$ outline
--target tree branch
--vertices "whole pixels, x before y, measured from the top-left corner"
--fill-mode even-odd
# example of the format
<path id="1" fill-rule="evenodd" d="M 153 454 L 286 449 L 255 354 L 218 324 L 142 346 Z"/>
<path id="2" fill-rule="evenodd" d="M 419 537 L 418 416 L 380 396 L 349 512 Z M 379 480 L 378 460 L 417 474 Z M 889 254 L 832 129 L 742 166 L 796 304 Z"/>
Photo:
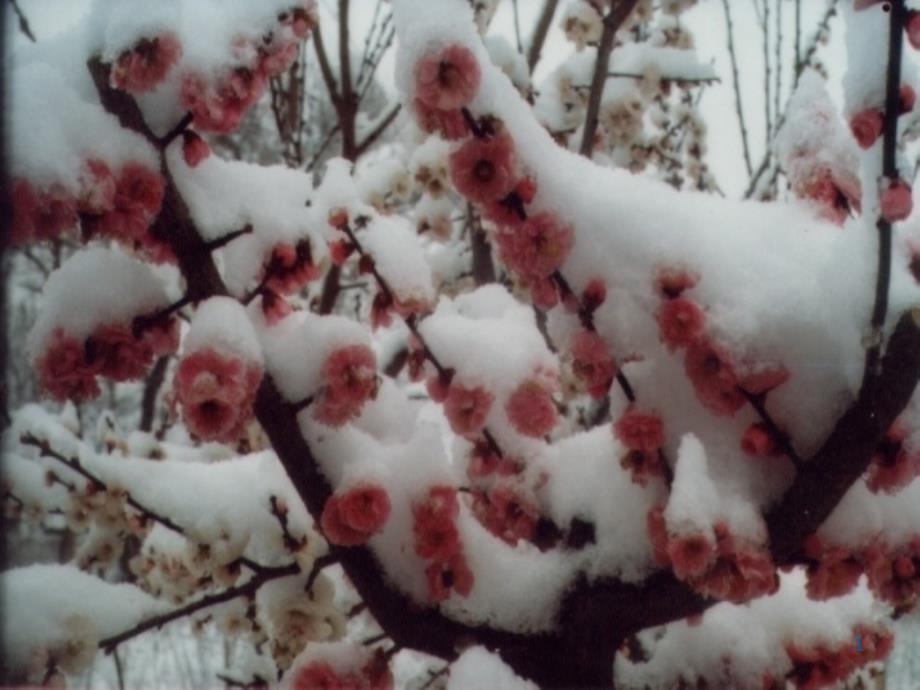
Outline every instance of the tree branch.
<path id="1" fill-rule="evenodd" d="M 539 16 L 532 35 L 527 55 L 527 62 L 529 71 L 532 75 L 541 56 L 541 52 L 558 5 L 559 0 L 544 0 L 543 8 Z"/>
<path id="2" fill-rule="evenodd" d="M 614 44 L 615 34 L 637 4 L 639 0 L 619 0 L 618 4 L 613 5 L 603 21 L 603 31 L 597 51 L 597 55 L 591 85 L 583 134 L 579 152 L 583 155 L 590 158 L 595 134 L 597 129 L 600 104 L 608 72 L 609 60 Z"/>
<path id="3" fill-rule="evenodd" d="M 741 135 L 744 159 L 748 175 L 752 176 L 752 167 L 748 135 L 740 91 L 740 83 L 738 71 L 737 58 L 734 43 L 734 29 L 728 0 L 722 0 L 726 24 L 729 55 L 732 72 L 736 109 Z"/>

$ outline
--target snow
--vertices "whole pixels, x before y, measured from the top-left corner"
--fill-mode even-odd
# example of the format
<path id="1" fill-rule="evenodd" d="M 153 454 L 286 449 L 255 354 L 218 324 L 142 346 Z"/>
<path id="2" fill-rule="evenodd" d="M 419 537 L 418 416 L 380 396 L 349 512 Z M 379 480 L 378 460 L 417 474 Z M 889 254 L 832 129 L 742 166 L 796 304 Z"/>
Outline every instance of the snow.
<path id="1" fill-rule="evenodd" d="M 247 362 L 261 364 L 264 359 L 258 338 L 244 306 L 234 299 L 227 297 L 212 297 L 199 304 L 191 323 L 189 331 L 183 342 L 183 354 L 210 348 L 226 355 L 237 357 Z"/>
<path id="2" fill-rule="evenodd" d="M 37 356 L 43 351 L 49 337 L 59 328 L 79 339 L 87 338 L 98 326 L 113 324 L 130 324 L 134 317 L 151 313 L 169 304 L 164 285 L 148 265 L 115 248 L 94 247 L 76 252 L 52 273 L 44 287 L 41 311 L 29 336 L 29 348 Z"/>
<path id="3" fill-rule="evenodd" d="M 76 672 L 93 658 L 97 641 L 131 627 L 147 617 L 161 613 L 166 609 L 166 605 L 156 601 L 133 585 L 109 583 L 69 565 L 33 565 L 0 573 L 0 588 L 4 593 L 4 664 L 13 669 L 28 670 L 40 679 L 44 672 L 45 659 L 56 659 L 66 671 Z"/>
<path id="4" fill-rule="evenodd" d="M 474 646 L 467 649 L 451 664 L 446 690 L 479 690 L 485 687 L 496 690 L 538 690 L 536 685 L 519 677 L 496 655 L 490 652 L 481 646 Z"/>

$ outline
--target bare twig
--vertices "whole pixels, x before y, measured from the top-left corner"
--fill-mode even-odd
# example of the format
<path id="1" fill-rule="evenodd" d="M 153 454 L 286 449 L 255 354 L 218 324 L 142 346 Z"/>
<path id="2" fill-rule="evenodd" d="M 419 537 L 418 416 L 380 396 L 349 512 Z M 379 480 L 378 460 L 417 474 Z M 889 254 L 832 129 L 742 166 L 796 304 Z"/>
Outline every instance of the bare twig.
<path id="1" fill-rule="evenodd" d="M 597 129 L 600 104 L 607 76 L 610 56 L 614 45 L 615 34 L 637 4 L 639 0 L 621 0 L 614 4 L 603 20 L 603 30 L 597 51 L 597 55 L 590 90 L 582 139 L 579 151 L 583 155 L 589 157 L 593 148 L 594 139 Z"/>
<path id="2" fill-rule="evenodd" d="M 530 42 L 527 54 L 527 62 L 529 70 L 532 74 L 540 58 L 542 49 L 556 10 L 559 0 L 544 0 L 543 7 L 538 17 Z"/>
<path id="3" fill-rule="evenodd" d="M 31 42 L 35 43 L 37 40 L 35 35 L 32 30 L 27 18 L 19 6 L 17 0 L 9 0 L 14 12 L 17 16 L 19 29 Z"/>
<path id="4" fill-rule="evenodd" d="M 744 160 L 748 175 L 752 175 L 752 167 L 749 140 L 740 90 L 740 84 L 736 51 L 734 41 L 734 29 L 728 0 L 722 0 L 726 24 L 728 46 L 735 96 L 736 111 L 741 135 Z"/>

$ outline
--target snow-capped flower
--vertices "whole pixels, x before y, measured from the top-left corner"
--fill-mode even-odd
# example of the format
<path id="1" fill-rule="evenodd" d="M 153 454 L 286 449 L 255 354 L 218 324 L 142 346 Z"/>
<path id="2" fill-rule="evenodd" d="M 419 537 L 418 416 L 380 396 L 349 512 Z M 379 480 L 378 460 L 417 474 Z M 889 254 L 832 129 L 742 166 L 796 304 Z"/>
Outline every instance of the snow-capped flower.
<path id="1" fill-rule="evenodd" d="M 155 37 L 142 39 L 131 50 L 123 52 L 116 61 L 112 70 L 111 79 L 114 86 L 123 90 L 136 94 L 151 90 L 161 82 L 179 59 L 182 53 L 182 46 L 174 34 L 166 33 Z"/>
<path id="2" fill-rule="evenodd" d="M 194 168 L 210 156 L 211 151 L 209 146 L 203 138 L 192 130 L 186 130 L 183 134 L 183 158 L 188 166 Z"/>
<path id="3" fill-rule="evenodd" d="M 556 424 L 557 414 L 551 391 L 538 380 L 527 380 L 516 388 L 509 397 L 506 403 L 505 409 L 512 426 L 521 434 L 534 437 L 541 437 L 549 433 Z"/>
<path id="4" fill-rule="evenodd" d="M 514 169 L 515 164 L 513 140 L 504 133 L 489 138 L 471 138 L 449 156 L 449 168 L 451 179 L 458 192 L 473 202 L 485 204 L 502 199 L 510 193 L 515 184 Z"/>
<path id="5" fill-rule="evenodd" d="M 463 45 L 453 44 L 436 54 L 430 54 L 421 59 L 416 66 L 416 97 L 427 106 L 443 111 L 456 110 L 468 104 L 476 95 L 479 89 L 481 77 L 478 61 L 471 51 Z"/>
<path id="6" fill-rule="evenodd" d="M 359 414 L 367 400 L 373 398 L 376 394 L 378 383 L 375 355 L 371 349 L 365 345 L 354 344 L 337 349 L 327 359 L 322 368 L 323 385 L 316 401 L 314 415 L 318 420 L 331 426 L 340 426 Z"/>
<path id="7" fill-rule="evenodd" d="M 877 109 L 868 109 L 853 116 L 850 122 L 850 127 L 854 137 L 861 148 L 866 149 L 870 148 L 882 133 L 884 124 L 882 112 Z"/>
<path id="8" fill-rule="evenodd" d="M 560 223 L 551 212 L 541 212 L 527 218 L 520 226 L 503 228 L 495 235 L 502 259 L 510 269 L 524 278 L 532 280 L 548 278 L 553 272 L 560 268 L 568 257 L 574 244 L 574 237 L 571 227 Z"/>
<path id="9" fill-rule="evenodd" d="M 614 430 L 618 439 L 629 449 L 650 453 L 658 451 L 664 445 L 664 432 L 662 420 L 659 416 L 634 410 L 629 410 L 615 423 Z"/>
<path id="10" fill-rule="evenodd" d="M 597 333 L 590 331 L 580 331 L 572 342 L 571 353 L 573 360 L 573 370 L 577 378 L 581 380 L 585 385 L 587 392 L 596 399 L 602 399 L 607 395 L 611 383 L 617 372 L 616 366 L 608 351 L 606 344 Z"/>
<path id="11" fill-rule="evenodd" d="M 324 534 L 331 543 L 344 546 L 352 546 L 364 544 L 372 536 L 380 531 L 388 518 L 391 506 L 387 492 L 380 486 L 373 484 L 360 484 L 349 489 L 344 493 L 331 496 L 327 501 L 322 514 L 321 523 Z"/>
<path id="12" fill-rule="evenodd" d="M 902 221 L 909 217 L 912 211 L 912 191 L 910 187 L 904 180 L 898 179 L 887 184 L 880 197 L 881 215 L 889 222 L 895 222 Z"/>
<path id="13" fill-rule="evenodd" d="M 466 436 L 475 435 L 481 431 L 493 403 L 493 395 L 482 387 L 476 387 L 468 388 L 453 382 L 449 388 L 444 403 L 444 412 L 454 432 L 460 435 Z"/>
<path id="14" fill-rule="evenodd" d="M 474 576 L 467 563 L 462 553 L 457 553 L 445 560 L 434 560 L 425 569 L 429 599 L 434 603 L 440 603 L 448 598 L 452 590 L 461 596 L 466 597 L 471 593 L 474 583 Z"/>
<path id="15" fill-rule="evenodd" d="M 446 486 L 435 486 L 430 488 L 425 500 L 414 503 L 412 507 L 414 543 L 415 552 L 423 558 L 447 561 L 461 549 L 459 534 L 455 522 L 459 512 L 456 489 Z"/>
<path id="16" fill-rule="evenodd" d="M 692 344 L 688 347 L 685 360 L 685 371 L 693 386 L 700 402 L 716 414 L 730 416 L 743 406 L 745 400 L 732 367 L 727 358 L 712 343 L 701 341 Z"/>
<path id="17" fill-rule="evenodd" d="M 698 341 L 703 333 L 705 325 L 705 316 L 699 305 L 693 300 L 683 297 L 679 297 L 665 301 L 658 313 L 659 334 L 662 341 L 672 350 L 690 345 Z"/>
<path id="18" fill-rule="evenodd" d="M 95 377 L 99 371 L 99 363 L 86 361 L 83 343 L 59 329 L 55 329 L 44 352 L 33 362 L 42 388 L 54 398 L 61 401 L 69 399 L 79 402 L 94 398 L 99 395 L 100 390 Z"/>

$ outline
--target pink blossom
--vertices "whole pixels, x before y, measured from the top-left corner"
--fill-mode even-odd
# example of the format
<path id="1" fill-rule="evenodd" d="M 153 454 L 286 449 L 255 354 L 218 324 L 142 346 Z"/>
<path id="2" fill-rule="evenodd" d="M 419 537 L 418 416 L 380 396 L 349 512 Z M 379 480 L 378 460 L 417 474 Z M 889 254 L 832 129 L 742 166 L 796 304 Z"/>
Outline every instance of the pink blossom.
<path id="1" fill-rule="evenodd" d="M 115 197 L 115 209 L 128 213 L 134 214 L 143 219 L 145 228 L 149 223 L 159 212 L 165 194 L 165 184 L 162 176 L 143 165 L 135 163 L 128 163 L 120 171 L 117 182 Z"/>
<path id="2" fill-rule="evenodd" d="M 849 550 L 842 547 L 835 547 L 822 551 L 816 563 L 810 565 L 807 571 L 807 593 L 810 598 L 816 600 L 824 600 L 845 595 L 855 588 L 863 571 L 862 562 Z"/>
<path id="3" fill-rule="evenodd" d="M 293 294 L 298 292 L 309 282 L 319 277 L 319 270 L 312 260 L 312 253 L 310 244 L 308 240 L 301 240 L 295 245 L 283 243 L 274 246 L 264 269 L 267 275 L 266 287 L 280 294 Z"/>
<path id="4" fill-rule="evenodd" d="M 375 397 L 378 384 L 375 355 L 371 349 L 365 345 L 354 344 L 337 349 L 327 359 L 322 369 L 323 385 L 315 407 L 315 417 L 320 421 L 331 426 L 340 426 L 358 415 L 368 399 Z"/>
<path id="5" fill-rule="evenodd" d="M 657 415 L 639 412 L 634 410 L 629 410 L 614 424 L 614 430 L 617 437 L 627 448 L 652 453 L 657 451 L 664 445 L 664 433 L 662 420 Z"/>
<path id="6" fill-rule="evenodd" d="M 573 339 L 571 351 L 573 359 L 573 370 L 575 374 L 585 385 L 588 393 L 596 399 L 602 399 L 607 395 L 612 381 L 616 375 L 617 371 L 614 361 L 608 352 L 606 343 L 594 331 L 582 331 Z"/>
<path id="7" fill-rule="evenodd" d="M 446 486 L 435 486 L 429 489 L 428 495 L 424 501 L 414 503 L 412 507 L 414 540 L 416 553 L 423 558 L 446 561 L 461 550 L 459 535 L 455 522 L 459 512 L 456 490 Z"/>
<path id="8" fill-rule="evenodd" d="M 252 408 L 262 376 L 261 368 L 238 358 L 225 355 L 209 348 L 199 350 L 184 356 L 180 362 L 175 378 L 176 397 L 182 408 L 184 422 L 192 433 L 204 440 L 231 443 L 237 439 L 252 416 Z"/>
<path id="9" fill-rule="evenodd" d="M 217 82 L 213 82 L 198 74 L 185 75 L 181 85 L 180 98 L 182 105 L 193 113 L 195 126 L 200 130 L 226 133 L 236 129 L 243 115 L 260 97 L 266 85 L 266 78 L 262 71 L 239 67 L 224 76 Z"/>
<path id="10" fill-rule="evenodd" d="M 167 33 L 150 39 L 146 38 L 141 40 L 129 51 L 122 52 L 113 66 L 111 78 L 113 85 L 121 89 L 135 94 L 149 91 L 163 81 L 170 70 L 179 59 L 182 53 L 182 47 L 175 35 Z"/>
<path id="11" fill-rule="evenodd" d="M 455 433 L 465 436 L 474 436 L 482 430 L 493 402 L 493 395 L 481 387 L 468 388 L 453 382 L 449 388 L 447 396 L 444 402 L 444 410 L 451 427 Z"/>
<path id="12" fill-rule="evenodd" d="M 460 110 L 438 110 L 427 105 L 419 99 L 415 99 L 413 104 L 416 117 L 420 128 L 427 133 L 437 133 L 446 140 L 455 141 L 467 135 L 469 128 L 468 124 Z"/>
<path id="13" fill-rule="evenodd" d="M 901 443 L 882 442 L 873 454 L 868 470 L 867 485 L 870 490 L 876 493 L 881 492 L 893 494 L 910 484 L 920 473 L 920 453 L 910 453 Z"/>
<path id="14" fill-rule="evenodd" d="M 67 334 L 61 329 L 55 329 L 43 353 L 35 360 L 34 365 L 41 387 L 55 399 L 61 401 L 69 399 L 79 403 L 99 396 L 100 390 L 95 377 L 99 370 L 98 362 L 89 362 L 85 357 L 83 344 L 75 338 Z"/>
<path id="15" fill-rule="evenodd" d="M 553 429 L 557 420 L 557 414 L 551 391 L 538 381 L 534 380 L 528 380 L 519 385 L 509 397 L 506 403 L 505 409 L 512 426 L 520 433 L 524 435 L 538 438 L 546 435 Z"/>
<path id="16" fill-rule="evenodd" d="M 705 325 L 705 315 L 697 303 L 687 298 L 679 297 L 664 302 L 658 314 L 659 334 L 662 341 L 672 350 L 687 346 L 698 341 L 702 336 Z"/>
<path id="17" fill-rule="evenodd" d="M 435 560 L 426 567 L 426 576 L 429 598 L 432 603 L 439 603 L 445 600 L 450 596 L 451 590 L 455 591 L 461 596 L 466 597 L 471 593 L 474 582 L 474 576 L 468 565 L 464 556 L 460 553 L 456 553 L 446 560 Z"/>
<path id="18" fill-rule="evenodd" d="M 262 294 L 261 299 L 261 304 L 262 312 L 269 326 L 275 325 L 282 320 L 292 312 L 291 304 L 284 297 L 269 289 L 265 289 Z"/>
<path id="19" fill-rule="evenodd" d="M 416 87 L 416 97 L 427 106 L 443 111 L 456 110 L 468 104 L 476 95 L 479 89 L 481 78 L 480 68 L 477 59 L 469 49 L 459 44 L 448 46 L 437 54 L 429 54 L 418 62 L 415 75 Z"/>
<path id="20" fill-rule="evenodd" d="M 183 133 L 183 157 L 187 165 L 192 168 L 196 167 L 203 161 L 209 157 L 211 152 L 210 148 L 206 141 L 199 135 L 192 130 L 188 130 Z"/>
<path id="21" fill-rule="evenodd" d="M 670 540 L 667 545 L 667 553 L 675 574 L 679 579 L 684 580 L 703 575 L 715 561 L 716 553 L 714 544 L 702 534 L 691 534 L 686 536 L 676 537 Z"/>
<path id="22" fill-rule="evenodd" d="M 873 543 L 865 553 L 866 572 L 870 588 L 876 596 L 894 606 L 906 608 L 912 606 L 920 596 L 920 538 L 916 538 L 909 544 L 893 550 L 882 542 Z"/>
<path id="23" fill-rule="evenodd" d="M 744 453 L 755 457 L 774 456 L 781 454 L 779 447 L 769 430 L 762 423 L 754 423 L 747 428 L 741 440 L 741 447 Z"/>
<path id="24" fill-rule="evenodd" d="M 858 212 L 860 208 L 860 189 L 856 180 L 843 182 L 828 170 L 823 170 L 821 173 L 796 186 L 796 192 L 799 197 L 812 200 L 820 206 L 821 216 L 841 226 L 851 216 L 851 210 Z"/>
<path id="25" fill-rule="evenodd" d="M 442 380 L 440 374 L 429 377 L 426 381 L 426 389 L 431 399 L 435 402 L 442 403 L 446 400 L 450 390 L 450 385 Z"/>
<path id="26" fill-rule="evenodd" d="M 145 328 L 141 336 L 152 351 L 153 355 L 158 357 L 173 354 L 178 350 L 180 338 L 179 319 L 175 317 L 157 319 L 157 321 Z"/>
<path id="27" fill-rule="evenodd" d="M 559 301 L 559 292 L 555 283 L 550 279 L 537 279 L 530 283 L 530 293 L 533 304 L 541 310 L 546 311 L 553 308 Z"/>
<path id="28" fill-rule="evenodd" d="M 483 215 L 492 222 L 500 226 L 517 226 L 523 223 L 527 216 L 525 205 L 532 201 L 536 193 L 536 183 L 528 177 L 518 181 L 509 195 L 485 205 Z"/>
<path id="29" fill-rule="evenodd" d="M 881 214 L 884 219 L 891 223 L 905 220 L 912 213 L 912 191 L 909 185 L 901 179 L 892 181 L 882 192 L 880 199 Z"/>
<path id="30" fill-rule="evenodd" d="M 582 306 L 587 312 L 592 313 L 605 302 L 607 293 L 605 284 L 603 280 L 597 278 L 591 280 L 585 288 L 582 295 Z"/>
<path id="31" fill-rule="evenodd" d="M 912 111 L 916 103 L 916 92 L 908 83 L 902 83 L 899 88 L 899 114 L 905 114 Z"/>
<path id="32" fill-rule="evenodd" d="M 496 454 L 486 442 L 477 442 L 471 452 L 467 469 L 467 475 L 472 479 L 478 479 L 485 478 L 495 473 L 498 469 L 502 459 L 499 455 Z"/>
<path id="33" fill-rule="evenodd" d="M 333 263 L 340 267 L 344 265 L 348 258 L 352 255 L 355 250 L 355 246 L 350 242 L 346 240 L 336 240 L 329 244 L 330 255 Z"/>
<path id="34" fill-rule="evenodd" d="M 574 244 L 574 237 L 571 227 L 560 224 L 551 212 L 541 212 L 528 218 L 524 223 L 515 228 L 503 228 L 497 233 L 496 238 L 502 259 L 511 270 L 528 279 L 546 279 L 565 262 Z"/>
<path id="35" fill-rule="evenodd" d="M 877 109 L 868 109 L 857 114 L 850 120 L 850 127 L 854 137 L 861 148 L 866 149 L 870 148 L 881 134 L 883 130 L 883 116 L 881 111 Z"/>
<path id="36" fill-rule="evenodd" d="M 87 341 L 86 350 L 88 359 L 98 363 L 99 374 L 116 381 L 128 381 L 142 378 L 152 362 L 154 353 L 148 342 L 141 338 L 135 338 L 130 325 L 110 324 L 98 327 Z"/>
<path id="37" fill-rule="evenodd" d="M 539 510 L 535 504 L 506 482 L 497 484 L 487 493 L 477 493 L 473 508 L 473 512 L 483 525 L 493 534 L 512 546 L 516 545 L 521 540 L 532 540 L 539 517 Z"/>
<path id="38" fill-rule="evenodd" d="M 908 39 L 912 47 L 916 50 L 920 50 L 920 12 L 915 11 L 911 11 L 905 27 Z"/>
<path id="39" fill-rule="evenodd" d="M 514 171 L 515 162 L 513 141 L 505 133 L 484 139 L 471 138 L 449 156 L 449 169 L 452 181 L 458 192 L 473 202 L 485 204 L 500 200 L 510 193 L 515 184 Z"/>
<path id="40" fill-rule="evenodd" d="M 326 661 L 314 661 L 299 670 L 293 682 L 293 690 L 357 690 L 358 684 L 351 678 L 347 676 L 343 677 L 336 673 Z"/>
<path id="41" fill-rule="evenodd" d="M 712 344 L 702 341 L 688 346 L 685 362 L 685 370 L 701 403 L 716 414 L 730 416 L 743 406 L 745 399 L 738 386 L 736 376 L 726 357 Z"/>
<path id="42" fill-rule="evenodd" d="M 332 495 L 327 501 L 322 514 L 321 523 L 325 536 L 331 543 L 342 546 L 354 546 L 366 543 L 369 538 L 381 530 L 388 517 L 391 509 L 388 495 L 382 487 L 372 484 L 363 484 L 350 489 L 343 494 Z"/>

